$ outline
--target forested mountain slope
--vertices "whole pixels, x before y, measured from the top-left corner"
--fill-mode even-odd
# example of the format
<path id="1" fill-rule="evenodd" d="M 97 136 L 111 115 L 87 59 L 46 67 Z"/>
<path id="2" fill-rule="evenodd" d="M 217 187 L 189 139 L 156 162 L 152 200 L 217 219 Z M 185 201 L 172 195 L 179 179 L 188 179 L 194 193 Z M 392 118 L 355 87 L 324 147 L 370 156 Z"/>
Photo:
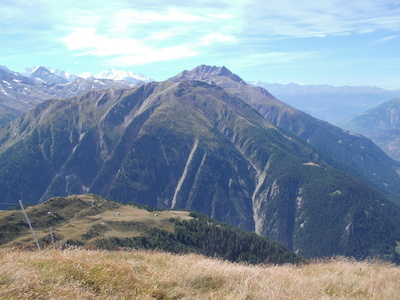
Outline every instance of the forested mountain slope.
<path id="1" fill-rule="evenodd" d="M 241 78 L 224 67 L 215 67 L 202 65 L 190 71 L 184 71 L 171 79 L 176 81 L 185 80 L 201 80 L 221 87 L 230 94 L 238 97 L 257 111 L 267 120 L 277 126 L 299 137 L 317 149 L 319 154 L 337 168 L 350 173 L 366 184 L 372 186 L 389 197 L 396 203 L 400 203 L 400 179 L 399 175 L 400 163 L 390 158 L 369 139 L 354 133 L 346 131 L 327 122 L 319 120 L 280 101 L 263 88 L 249 85 Z"/>
<path id="2" fill-rule="evenodd" d="M 395 246 L 400 237 L 398 224 L 399 207 L 391 203 L 379 192 L 337 166 L 341 164 L 305 141 L 271 123 L 239 98 L 217 85 L 195 80 L 181 80 L 149 83 L 135 89 L 113 89 L 89 92 L 84 95 L 62 100 L 49 100 L 0 129 L 0 192 L 5 202 L 17 204 L 19 199 L 32 203 L 42 202 L 54 196 L 65 196 L 73 194 L 92 193 L 123 202 L 133 201 L 159 208 L 189 209 L 203 213 L 216 219 L 268 237 L 305 256 L 328 256 L 338 254 L 361 257 L 378 255 L 396 259 Z"/>

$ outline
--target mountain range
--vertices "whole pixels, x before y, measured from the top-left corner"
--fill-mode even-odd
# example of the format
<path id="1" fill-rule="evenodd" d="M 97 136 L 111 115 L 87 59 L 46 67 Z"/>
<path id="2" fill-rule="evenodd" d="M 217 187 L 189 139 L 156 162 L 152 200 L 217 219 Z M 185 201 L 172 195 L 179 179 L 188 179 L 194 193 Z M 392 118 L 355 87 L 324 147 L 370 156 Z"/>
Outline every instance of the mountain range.
<path id="1" fill-rule="evenodd" d="M 340 124 L 341 127 L 366 136 L 372 140 L 376 144 L 380 147 L 390 156 L 400 162 L 400 98 L 396 98 L 364 112 Z"/>
<path id="2" fill-rule="evenodd" d="M 89 78 L 91 77 L 99 79 L 110 79 L 115 80 L 126 81 L 132 83 L 138 83 L 142 82 L 146 83 L 148 82 L 155 81 L 149 77 L 142 74 L 136 74 L 130 71 L 117 70 L 113 69 L 108 69 L 94 75 L 87 73 L 81 74 L 80 77 Z"/>
<path id="3" fill-rule="evenodd" d="M 43 101 L 53 98 L 64 98 L 79 95 L 90 90 L 98 90 L 110 88 L 118 88 L 122 87 L 129 88 L 139 85 L 152 80 L 148 77 L 137 75 L 131 72 L 127 72 L 112 70 L 106 71 L 97 75 L 86 78 L 81 77 L 53 68 L 38 66 L 28 68 L 21 74 L 10 70 L 4 66 L 0 66 L 0 124 L 3 124 L 19 116 Z M 126 75 L 123 80 L 115 80 L 122 75 Z"/>
<path id="4" fill-rule="evenodd" d="M 268 83 L 260 81 L 249 81 L 248 83 L 254 85 L 263 87 L 276 97 L 288 104 L 319 119 L 327 121 L 332 124 L 340 124 L 346 120 L 393 98 L 400 97 L 400 90 L 387 90 L 376 87 L 366 86 L 343 86 L 337 87 L 329 85 L 303 85 L 292 83 L 286 84 Z"/>
<path id="5" fill-rule="evenodd" d="M 72 98 L 47 100 L 17 119 L 0 127 L 0 192 L 4 202 L 17 204 L 19 199 L 34 204 L 45 201 L 52 197 L 91 193 L 122 202 L 132 201 L 164 209 L 190 209 L 270 238 L 307 257 L 342 255 L 359 257 L 378 256 L 396 261 L 398 257 L 395 248 L 400 238 L 399 218 L 400 180 L 398 173 L 400 163 L 393 160 L 367 138 L 343 130 L 297 110 L 278 100 L 263 88 L 250 85 L 226 68 L 202 65 L 190 71 L 185 71 L 164 82 L 150 82 L 134 88 L 115 88 L 89 92 Z"/>

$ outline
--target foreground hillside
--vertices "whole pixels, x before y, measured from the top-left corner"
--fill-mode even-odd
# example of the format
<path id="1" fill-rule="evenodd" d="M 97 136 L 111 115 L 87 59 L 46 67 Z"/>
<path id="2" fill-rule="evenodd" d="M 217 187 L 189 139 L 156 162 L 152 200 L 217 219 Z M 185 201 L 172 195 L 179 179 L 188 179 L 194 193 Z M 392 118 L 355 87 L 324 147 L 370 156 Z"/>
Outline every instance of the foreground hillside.
<path id="1" fill-rule="evenodd" d="M 225 262 L 196 255 L 175 255 L 158 252 L 135 251 L 129 252 L 89 251 L 77 249 L 62 251 L 27 252 L 13 249 L 0 249 L 0 298 L 5 299 L 398 299 L 400 282 L 400 268 L 377 262 L 356 262 L 342 259 L 313 263 L 297 266 L 293 265 L 273 266 L 252 266 Z"/>
<path id="2" fill-rule="evenodd" d="M 89 194 L 54 198 L 42 204 L 26 209 L 27 213 L 38 238 L 38 243 L 41 248 L 56 247 L 64 248 L 73 245 L 112 250 L 117 249 L 153 249 L 162 250 L 173 253 L 195 253 L 224 259 L 233 262 L 244 262 L 253 264 L 268 263 L 278 264 L 301 262 L 301 258 L 286 248 L 266 238 L 214 220 L 198 213 L 183 211 L 155 211 L 151 208 L 145 209 L 106 200 L 96 195 Z M 31 248 L 35 243 L 22 211 L 0 211 L 0 247 L 14 246 Z"/>

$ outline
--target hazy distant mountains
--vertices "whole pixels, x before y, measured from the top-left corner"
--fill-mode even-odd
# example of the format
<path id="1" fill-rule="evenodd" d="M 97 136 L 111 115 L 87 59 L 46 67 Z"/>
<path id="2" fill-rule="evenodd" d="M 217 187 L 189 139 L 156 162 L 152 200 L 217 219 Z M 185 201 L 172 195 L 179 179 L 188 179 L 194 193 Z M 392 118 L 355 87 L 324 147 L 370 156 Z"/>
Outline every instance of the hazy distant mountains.
<path id="1" fill-rule="evenodd" d="M 95 75 L 88 73 L 81 74 L 80 76 L 85 78 L 89 78 L 91 77 L 99 79 L 100 79 L 123 80 L 132 83 L 138 83 L 143 82 L 145 83 L 153 81 L 151 78 L 142 74 L 136 74 L 132 72 L 128 71 L 118 70 L 113 69 L 109 69 L 101 72 Z"/>
<path id="2" fill-rule="evenodd" d="M 89 73 L 83 73 L 78 76 L 70 73 L 53 68 L 40 66 L 35 66 L 31 67 L 27 67 L 21 75 L 28 77 L 33 80 L 39 83 L 44 83 L 48 85 L 55 84 L 61 84 L 72 81 L 80 77 L 86 79 L 92 78 L 97 79 L 107 79 L 119 81 L 124 81 L 132 83 L 145 83 L 153 81 L 150 77 L 140 74 L 136 74 L 130 71 L 127 71 L 112 69 L 105 70 L 99 73 L 94 75 Z"/>
<path id="3" fill-rule="evenodd" d="M 84 78 L 53 68 L 38 66 L 27 68 L 22 74 L 12 71 L 5 67 L 0 66 L 0 124 L 5 123 L 17 117 L 47 99 L 56 98 L 64 98 L 79 95 L 90 90 L 98 90 L 110 88 L 118 88 L 122 87 L 129 88 L 152 80 L 150 78 L 128 72 L 112 70 L 103 72 L 93 77 Z M 119 76 L 124 78 L 124 80 L 117 80 Z"/>
<path id="4" fill-rule="evenodd" d="M 400 162 L 400 97 L 386 102 L 359 115 L 347 121 L 340 124 L 340 126 L 357 133 L 362 134 L 370 138 L 390 156 Z"/>
<path id="5" fill-rule="evenodd" d="M 397 173 L 400 163 L 391 159 L 368 139 L 349 133 L 297 110 L 276 99 L 264 89 L 246 84 L 240 77 L 223 67 L 200 66 L 190 71 L 185 71 L 167 81 L 147 83 L 139 87 L 92 91 L 71 98 L 47 100 L 17 119 L 0 128 L 0 193 L 4 202 L 17 204 L 20 198 L 26 203 L 37 203 L 53 196 L 92 193 L 123 202 L 133 201 L 160 208 L 191 209 L 268 237 L 305 256 L 329 256 L 337 254 L 360 257 L 377 256 L 397 260 L 396 241 L 400 241 L 399 217 L 400 179 Z"/>
<path id="6" fill-rule="evenodd" d="M 47 68 L 47 67 L 36 66 L 34 67 L 26 68 L 25 72 L 23 72 L 23 75 L 29 78 L 35 82 L 35 83 L 48 85 L 63 84 L 69 82 L 69 81 L 65 75 L 64 73 L 64 76 L 58 71 Z M 75 75 L 72 80 L 77 78 Z"/>
<path id="7" fill-rule="evenodd" d="M 113 87 L 128 87 L 132 84 L 139 84 L 154 81 L 147 76 L 126 71 L 111 69 L 103 71 L 97 74 L 83 73 L 78 76 L 58 69 L 41 66 L 28 67 L 20 74 L 10 70 L 4 66 L 0 66 L 1 71 L 18 77 L 22 75 L 25 79 L 11 78 L 7 81 L 0 81 L 0 124 L 7 122 L 44 100 L 54 97 L 69 97 L 89 90 Z M 400 90 L 391 91 L 373 87 L 335 87 L 327 85 L 300 85 L 292 83 L 285 85 L 273 83 L 273 84 L 253 80 L 250 84 L 263 87 L 276 97 L 286 103 L 319 119 L 327 121 L 333 124 L 338 124 L 349 118 L 389 100 L 400 96 Z M 14 80 L 29 81 L 29 86 L 16 85 Z M 52 91 L 48 92 L 48 86 L 59 85 Z M 101 80 L 106 79 L 110 81 L 99 83 L 95 79 Z M 58 89 L 64 90 L 61 95 L 54 91 Z M 17 94 L 13 89 L 20 90 Z M 86 84 L 81 79 L 88 80 Z M 66 90 L 75 90 L 70 93 Z M 77 78 L 82 78 L 75 82 Z M 32 83 L 37 86 L 32 87 Z M 77 85 L 73 89 L 72 85 Z M 68 87 L 61 86 L 68 85 Z"/>
<path id="8" fill-rule="evenodd" d="M 248 83 L 254 85 L 263 87 L 276 97 L 288 104 L 319 119 L 327 121 L 333 124 L 338 124 L 349 118 L 387 101 L 400 96 L 400 90 L 387 90 L 375 87 L 365 86 L 354 87 L 350 86 L 335 87 L 328 85 L 301 85 L 293 83 L 282 85 L 284 84 L 269 83 L 258 81 L 252 81 Z"/>

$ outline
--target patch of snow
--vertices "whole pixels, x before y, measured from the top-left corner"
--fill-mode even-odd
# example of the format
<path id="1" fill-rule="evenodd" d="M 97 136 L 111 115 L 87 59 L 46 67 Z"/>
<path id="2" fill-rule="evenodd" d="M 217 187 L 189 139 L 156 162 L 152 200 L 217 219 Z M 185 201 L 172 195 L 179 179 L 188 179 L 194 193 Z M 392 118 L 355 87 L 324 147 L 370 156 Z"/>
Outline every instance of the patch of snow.
<path id="1" fill-rule="evenodd" d="M 88 72 L 85 72 L 81 74 L 80 73 L 79 77 L 86 79 L 93 77 L 93 75 L 92 74 Z"/>
<path id="2" fill-rule="evenodd" d="M 113 69 L 109 69 L 101 72 L 93 76 L 93 77 L 101 79 L 123 80 L 128 82 L 135 83 L 139 81 L 148 82 L 153 81 L 152 79 L 144 75 L 140 74 L 136 74 L 130 71 L 118 70 Z"/>
<path id="3" fill-rule="evenodd" d="M 25 68 L 25 69 L 21 74 L 27 77 L 31 76 L 39 67 L 40 69 L 40 66 L 33 66 L 29 67 Z"/>
<path id="4" fill-rule="evenodd" d="M 300 196 L 296 197 L 296 203 L 298 208 L 301 208 L 303 200 L 303 197 L 299 195 Z"/>
<path id="5" fill-rule="evenodd" d="M 303 163 L 303 165 L 312 166 L 320 167 L 321 166 L 313 162 L 306 162 L 308 163 Z"/>
<path id="6" fill-rule="evenodd" d="M 45 83 L 46 83 L 44 80 L 38 77 L 35 77 L 34 80 L 38 82 Z"/>
<path id="7" fill-rule="evenodd" d="M 333 192 L 329 195 L 333 196 L 337 195 L 341 195 L 343 192 L 339 190 L 337 190 Z"/>
<path id="8" fill-rule="evenodd" d="M 350 233 L 350 230 L 352 226 L 352 225 L 351 221 L 346 227 L 345 229 L 345 233 L 348 234 Z"/>

